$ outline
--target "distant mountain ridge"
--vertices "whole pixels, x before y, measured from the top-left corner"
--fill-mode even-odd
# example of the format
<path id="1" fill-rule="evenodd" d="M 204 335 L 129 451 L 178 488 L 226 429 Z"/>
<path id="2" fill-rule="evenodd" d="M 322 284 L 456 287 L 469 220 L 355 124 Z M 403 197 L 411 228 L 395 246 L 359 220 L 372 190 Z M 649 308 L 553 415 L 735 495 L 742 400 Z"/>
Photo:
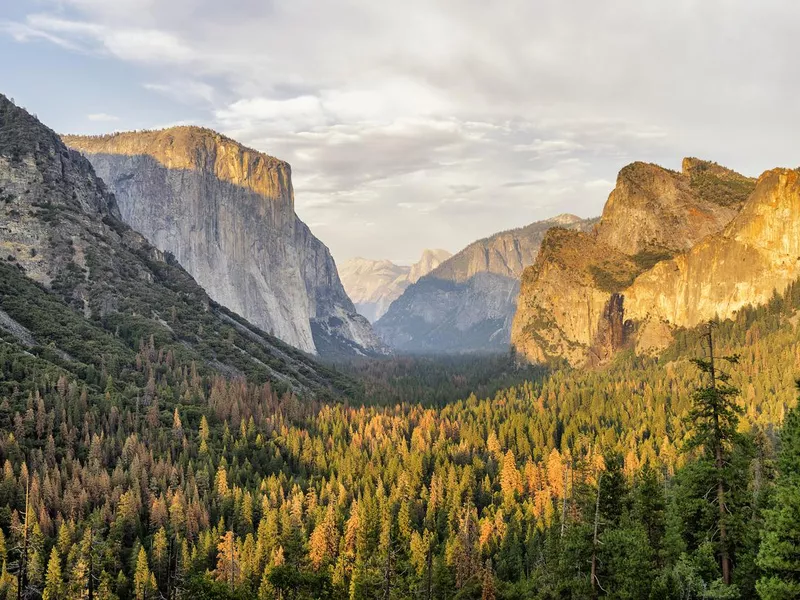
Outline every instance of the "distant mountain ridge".
<path id="1" fill-rule="evenodd" d="M 285 162 L 253 150 L 211 130 L 194 127 L 176 127 L 167 130 L 123 133 L 95 137 L 63 136 L 65 144 L 83 153 L 116 196 L 122 219 L 162 251 L 171 253 L 215 300 L 288 343 L 310 353 L 357 354 L 382 353 L 384 348 L 366 320 L 358 314 L 343 288 L 331 253 L 295 214 L 290 165 Z"/>
<path id="2" fill-rule="evenodd" d="M 374 260 L 362 258 L 354 258 L 342 264 L 339 271 L 344 287 L 360 314 L 364 315 L 370 322 L 375 322 L 384 314 L 392 302 L 410 285 L 431 271 L 452 255 L 444 249 L 425 249 L 419 261 L 409 266 L 395 264 L 388 260 Z"/>
<path id="3" fill-rule="evenodd" d="M 401 352 L 434 353 L 504 351 L 508 349 L 512 319 L 515 311 L 520 278 L 525 267 L 534 262 L 545 232 L 552 227 L 561 226 L 583 230 L 591 227 L 594 221 L 564 214 L 523 227 L 503 232 L 474 242 L 447 260 L 407 289 L 389 308 L 387 312 L 375 325 L 376 331 L 389 346 Z"/>

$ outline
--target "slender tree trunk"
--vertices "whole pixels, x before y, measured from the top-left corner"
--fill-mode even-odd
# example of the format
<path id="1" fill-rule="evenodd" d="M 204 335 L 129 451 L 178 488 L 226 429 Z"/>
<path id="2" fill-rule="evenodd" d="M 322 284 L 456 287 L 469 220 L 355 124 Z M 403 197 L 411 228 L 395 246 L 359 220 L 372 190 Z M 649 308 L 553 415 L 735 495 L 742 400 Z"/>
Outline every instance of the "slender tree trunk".
<path id="1" fill-rule="evenodd" d="M 173 545 L 174 539 L 170 536 L 168 548 L 167 567 L 167 599 L 170 600 L 172 599 L 172 572 L 173 550 Z"/>
<path id="2" fill-rule="evenodd" d="M 600 510 L 600 496 L 602 472 L 599 471 L 597 481 L 597 490 L 595 506 L 595 511 L 593 537 L 591 567 L 591 575 L 592 597 L 597 599 L 598 593 L 597 558 L 598 537 Z"/>
<path id="3" fill-rule="evenodd" d="M 233 533 L 230 538 L 230 572 L 230 589 L 231 593 L 233 592 L 234 584 L 234 539 Z"/>
<path id="4" fill-rule="evenodd" d="M 90 527 L 90 536 L 89 559 L 88 589 L 88 600 L 94 600 L 94 587 L 93 564 L 93 545 L 94 541 L 93 534 L 93 529 L 94 528 Z"/>
<path id="5" fill-rule="evenodd" d="M 561 530 L 560 534 L 562 538 L 564 537 L 566 528 L 567 502 L 568 469 L 565 465 L 563 476 L 563 484 L 561 526 Z"/>
<path id="6" fill-rule="evenodd" d="M 385 565 L 384 572 L 384 594 L 383 596 L 384 600 L 389 600 L 391 591 L 391 540 L 387 548 L 387 552 Z"/>
<path id="7" fill-rule="evenodd" d="M 717 484 L 717 497 L 719 508 L 719 523 L 721 554 L 721 566 L 723 581 L 726 585 L 731 585 L 731 574 L 730 559 L 727 544 L 727 534 L 725 521 L 726 519 L 726 510 L 723 478 L 721 474 L 722 464 L 722 458 L 721 449 L 718 445 L 716 459 L 718 472 L 719 472 Z"/>
<path id="8" fill-rule="evenodd" d="M 20 569 L 18 575 L 18 598 L 21 600 L 25 595 L 25 591 L 27 587 L 27 569 L 28 547 L 28 531 L 29 509 L 29 476 L 26 485 L 25 516 L 24 520 L 23 543 L 22 555 L 20 562 Z"/>
<path id="9" fill-rule="evenodd" d="M 724 585 L 731 585 L 731 572 L 730 559 L 728 551 L 727 531 L 725 522 L 726 518 L 725 489 L 723 473 L 724 463 L 722 451 L 722 437 L 717 407 L 715 403 L 713 416 L 714 422 L 715 463 L 717 474 L 717 499 L 719 515 L 719 524 L 721 553 L 720 560 Z M 712 329 L 710 324 L 708 330 L 708 336 L 710 371 L 711 384 L 712 390 L 716 390 L 716 377 Z"/>
<path id="10" fill-rule="evenodd" d="M 426 567 L 427 571 L 426 576 L 426 600 L 431 600 L 432 596 L 432 546 L 429 542 L 426 561 Z"/>

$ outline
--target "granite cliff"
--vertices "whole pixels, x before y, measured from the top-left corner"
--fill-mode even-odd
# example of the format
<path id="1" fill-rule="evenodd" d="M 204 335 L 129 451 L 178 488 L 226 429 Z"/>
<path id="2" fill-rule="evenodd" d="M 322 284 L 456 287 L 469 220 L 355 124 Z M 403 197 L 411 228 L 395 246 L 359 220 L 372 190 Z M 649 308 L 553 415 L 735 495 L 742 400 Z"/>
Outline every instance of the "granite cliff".
<path id="1" fill-rule="evenodd" d="M 519 354 L 535 362 L 562 356 L 574 365 L 594 365 L 606 363 L 620 349 L 630 347 L 642 352 L 657 351 L 668 344 L 676 327 L 690 327 L 715 317 L 728 318 L 745 304 L 762 304 L 798 277 L 800 210 L 796 171 L 778 170 L 765 173 L 756 181 L 712 163 L 688 158 L 679 174 L 654 165 L 635 163 L 622 170 L 599 223 L 590 235 L 553 230 L 546 237 L 536 263 L 525 272 L 512 332 L 512 342 Z"/>
<path id="2" fill-rule="evenodd" d="M 248 376 L 252 381 L 271 382 L 276 389 L 326 395 L 335 393 L 341 377 L 304 354 L 258 328 L 213 301 L 195 281 L 172 258 L 149 243 L 121 220 L 118 203 L 85 157 L 64 145 L 58 135 L 0 94 L 0 297 L 0 335 L 21 345 L 25 351 L 54 362 L 58 369 L 80 374 L 102 387 L 122 356 L 132 359 L 142 344 L 151 344 L 196 365 L 201 374 L 216 373 L 231 377 Z"/>
<path id="3" fill-rule="evenodd" d="M 355 258 L 345 262 L 340 268 L 340 274 L 345 290 L 353 301 L 359 313 L 363 315 L 371 322 L 377 321 L 386 311 L 393 301 L 401 295 L 406 288 L 434 269 L 451 255 L 448 251 L 440 249 L 425 249 L 419 261 L 411 265 L 398 265 L 386 260 L 373 260 L 362 258 Z"/>
<path id="4" fill-rule="evenodd" d="M 213 299 L 286 342 L 307 352 L 362 354 L 384 351 L 367 320 L 358 314 L 341 283 L 331 253 L 295 214 L 290 165 L 251 149 L 210 130 L 193 127 L 177 127 L 161 131 L 122 133 L 98 137 L 64 136 L 65 144 L 85 155 L 116 196 L 122 219 L 161 250 L 170 253 L 199 282 Z"/>
<path id="5" fill-rule="evenodd" d="M 520 278 L 525 267 L 534 262 L 544 235 L 551 227 L 560 226 L 581 231 L 591 226 L 594 221 L 585 221 L 573 215 L 562 215 L 550 219 L 534 223 L 525 227 L 499 233 L 471 244 L 407 288 L 375 325 L 376 330 L 389 346 L 404 352 L 430 353 L 506 351 L 509 343 L 511 323 L 515 310 Z"/>
<path id="6" fill-rule="evenodd" d="M 675 326 L 691 327 L 717 317 L 728 318 L 745 305 L 760 305 L 769 302 L 776 292 L 781 293 L 800 276 L 800 174 L 797 170 L 773 169 L 761 175 L 754 190 L 736 217 L 719 233 L 706 237 L 689 250 L 661 263 L 639 276 L 625 291 L 625 318 L 637 323 L 642 333 L 637 340 L 637 346 L 641 351 L 657 350 L 664 344 L 651 334 Z"/>

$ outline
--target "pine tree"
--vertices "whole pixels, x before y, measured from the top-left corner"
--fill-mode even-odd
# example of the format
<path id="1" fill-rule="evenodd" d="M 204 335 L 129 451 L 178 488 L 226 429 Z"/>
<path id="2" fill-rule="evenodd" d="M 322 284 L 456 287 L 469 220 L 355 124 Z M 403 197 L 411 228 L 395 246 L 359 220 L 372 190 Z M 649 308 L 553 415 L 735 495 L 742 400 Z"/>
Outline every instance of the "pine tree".
<path id="1" fill-rule="evenodd" d="M 492 568 L 491 559 L 487 559 L 483 574 L 481 594 L 481 600 L 496 600 L 496 593 L 494 577 L 494 573 Z"/>
<path id="2" fill-rule="evenodd" d="M 200 444 L 199 451 L 203 454 L 208 454 L 208 443 L 210 428 L 207 419 L 205 415 L 202 415 L 199 430 L 199 434 Z"/>
<path id="3" fill-rule="evenodd" d="M 62 577 L 61 560 L 57 547 L 53 547 L 51 551 L 50 558 L 48 562 L 47 572 L 44 591 L 42 596 L 43 600 L 61 600 L 65 598 L 64 593 L 64 582 Z"/>
<path id="4" fill-rule="evenodd" d="M 737 434 L 737 426 L 742 409 L 735 402 L 740 390 L 729 384 L 730 376 L 718 368 L 717 361 L 722 360 L 734 365 L 738 363 L 738 356 L 714 357 L 713 323 L 709 323 L 705 337 L 708 349 L 708 359 L 693 359 L 693 363 L 708 377 L 708 385 L 696 390 L 693 396 L 693 405 L 685 420 L 693 429 L 686 445 L 687 449 L 703 448 L 712 461 L 715 469 L 716 500 L 718 513 L 717 526 L 719 533 L 719 552 L 723 583 L 727 585 L 731 584 L 731 561 L 728 534 L 728 510 L 726 504 L 726 494 L 730 486 L 730 475 L 727 461 Z"/>
<path id="5" fill-rule="evenodd" d="M 504 498 L 507 503 L 513 502 L 517 493 L 522 493 L 522 476 L 517 468 L 514 453 L 509 449 L 503 458 L 503 462 L 500 477 L 501 488 Z"/>
<path id="6" fill-rule="evenodd" d="M 162 526 L 153 537 L 151 554 L 153 561 L 153 571 L 157 581 L 163 588 L 165 582 L 167 569 L 168 557 L 168 542 L 165 529 Z"/>
<path id="7" fill-rule="evenodd" d="M 157 591 L 155 577 L 150 571 L 146 553 L 144 547 L 140 547 L 136 562 L 136 566 L 134 574 L 134 595 L 136 600 L 152 600 L 156 595 Z"/>
<path id="8" fill-rule="evenodd" d="M 775 484 L 773 508 L 766 513 L 765 526 L 757 562 L 766 574 L 757 582 L 757 590 L 762 600 L 784 600 L 800 598 L 800 407 L 796 407 L 787 414 L 781 434 L 781 446 L 779 458 L 779 474 Z"/>
<path id="9" fill-rule="evenodd" d="M 215 573 L 217 581 L 225 582 L 231 592 L 238 585 L 241 573 L 240 562 L 240 555 L 234 535 L 233 531 L 229 531 L 220 536 L 217 548 L 217 565 Z"/>
<path id="10" fill-rule="evenodd" d="M 324 564 L 335 559 L 335 554 L 338 548 L 339 540 L 339 533 L 336 524 L 335 507 L 332 503 L 328 505 L 325 519 L 316 526 L 309 540 L 309 557 L 315 570 L 317 570 Z"/>

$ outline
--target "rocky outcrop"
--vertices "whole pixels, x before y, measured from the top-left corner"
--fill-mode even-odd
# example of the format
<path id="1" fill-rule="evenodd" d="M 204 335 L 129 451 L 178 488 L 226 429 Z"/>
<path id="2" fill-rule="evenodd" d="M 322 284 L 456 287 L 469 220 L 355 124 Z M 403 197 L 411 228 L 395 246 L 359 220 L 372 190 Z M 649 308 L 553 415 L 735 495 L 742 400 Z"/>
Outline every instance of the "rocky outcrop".
<path id="1" fill-rule="evenodd" d="M 511 325 L 523 270 L 535 260 L 545 234 L 552 226 L 568 227 L 578 231 L 589 229 L 595 221 L 586 221 L 572 215 L 562 215 L 518 229 L 503 232 L 471 244 L 412 285 L 392 304 L 387 312 L 374 326 L 387 344 L 401 351 L 431 353 L 504 351 L 508 349 Z"/>
<path id="2" fill-rule="evenodd" d="M 800 175 L 796 170 L 776 169 L 764 173 L 759 179 L 756 188 L 739 213 L 722 232 L 705 238 L 688 251 L 661 263 L 641 275 L 623 292 L 626 299 L 625 317 L 650 329 L 669 327 L 692 327 L 717 317 L 726 319 L 748 304 L 757 305 L 767 303 L 776 292 L 781 293 L 800 276 Z M 640 340 L 638 346 L 641 351 L 656 350 L 664 345 L 657 340 Z"/>
<path id="3" fill-rule="evenodd" d="M 776 287 L 772 284 L 789 281 L 752 254 L 754 240 L 769 237 L 759 233 L 747 244 L 740 244 L 734 249 L 729 240 L 747 221 L 762 188 L 764 177 L 758 182 L 710 162 L 685 158 L 681 174 L 653 165 L 635 163 L 621 170 L 615 190 L 610 195 L 599 224 L 590 236 L 552 230 L 544 240 L 538 260 L 525 274 L 512 330 L 512 343 L 520 355 L 537 362 L 552 357 L 565 357 L 572 365 L 604 364 L 621 348 L 633 346 L 640 351 L 659 349 L 670 341 L 672 328 L 695 325 L 716 315 L 726 317 L 746 303 L 758 303 Z M 743 287 L 744 264 L 758 272 L 771 273 Z M 777 233 L 767 246 L 779 243 Z"/>
<path id="4" fill-rule="evenodd" d="M 410 266 L 397 265 L 387 260 L 373 260 L 361 258 L 354 258 L 344 263 L 340 268 L 340 274 L 345 290 L 353 301 L 359 313 L 363 315 L 371 322 L 377 321 L 386 311 L 392 302 L 401 295 L 406 288 L 434 269 L 452 255 L 448 251 L 440 249 L 425 249 L 419 261 Z"/>
<path id="5" fill-rule="evenodd" d="M 212 298 L 258 326 L 302 350 L 312 353 L 323 347 L 327 353 L 366 353 L 383 351 L 367 320 L 359 315 L 342 287 L 331 253 L 295 214 L 290 165 L 245 147 L 232 140 L 210 130 L 193 127 L 178 127 L 161 131 L 125 133 L 99 137 L 64 136 L 66 144 L 83 153 L 116 195 L 122 219 L 164 252 L 169 252 L 204 287 Z"/>
<path id="6" fill-rule="evenodd" d="M 4 264 L 0 300 L 0 328 L 11 333 L 25 347 L 37 346 L 52 349 L 66 368 L 84 372 L 90 366 L 104 372 L 128 351 L 130 360 L 138 347 L 152 338 L 166 352 L 180 353 L 186 363 L 194 361 L 201 373 L 215 372 L 228 376 L 248 376 L 253 381 L 271 381 L 277 389 L 331 396 L 342 377 L 215 303 L 171 257 L 157 249 L 120 219 L 120 211 L 115 199 L 84 156 L 66 147 L 58 136 L 32 116 L 0 94 L 0 259 Z"/>
<path id="7" fill-rule="evenodd" d="M 598 362 L 608 357 L 614 349 L 598 345 L 596 341 L 605 341 L 600 331 L 600 323 L 606 315 L 612 312 L 608 305 L 612 294 L 632 280 L 639 268 L 628 256 L 597 239 L 595 234 L 555 228 L 547 232 L 538 257 L 533 266 L 525 270 L 522 279 L 521 290 L 511 332 L 511 340 L 518 355 L 527 357 L 531 362 L 542 362 L 551 357 L 562 357 L 574 364 L 594 357 L 592 362 Z"/>
<path id="8" fill-rule="evenodd" d="M 683 160 L 683 171 L 679 173 L 651 164 L 637 162 L 623 168 L 618 175 L 615 189 L 610 194 L 597 229 L 598 240 L 628 255 L 650 252 L 672 252 L 686 250 L 708 235 L 717 232 L 734 217 L 753 185 L 753 181 L 734 172 L 709 162 L 691 158 Z M 745 191 L 737 194 L 738 187 Z"/>

